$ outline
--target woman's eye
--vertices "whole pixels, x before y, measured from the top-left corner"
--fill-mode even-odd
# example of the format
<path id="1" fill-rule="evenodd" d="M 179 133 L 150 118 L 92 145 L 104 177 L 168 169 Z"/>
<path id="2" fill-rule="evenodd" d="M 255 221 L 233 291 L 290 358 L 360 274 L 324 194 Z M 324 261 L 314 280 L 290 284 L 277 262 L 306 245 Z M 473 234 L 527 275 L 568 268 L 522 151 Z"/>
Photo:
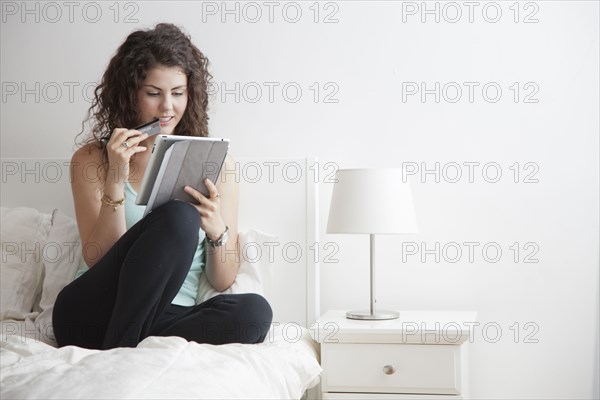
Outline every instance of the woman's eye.
<path id="1" fill-rule="evenodd" d="M 155 92 L 148 92 L 147 94 L 150 96 L 157 96 L 161 93 Z"/>
<path id="2" fill-rule="evenodd" d="M 176 96 L 181 96 L 185 93 L 181 92 L 174 92 L 173 95 Z"/>

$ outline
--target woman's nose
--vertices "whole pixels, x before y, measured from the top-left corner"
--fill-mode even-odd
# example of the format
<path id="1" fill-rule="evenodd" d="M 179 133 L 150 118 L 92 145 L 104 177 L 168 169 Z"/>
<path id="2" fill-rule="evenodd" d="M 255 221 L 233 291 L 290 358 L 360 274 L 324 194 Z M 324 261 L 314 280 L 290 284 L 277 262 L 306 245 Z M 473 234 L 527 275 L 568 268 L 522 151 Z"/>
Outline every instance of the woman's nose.
<path id="1" fill-rule="evenodd" d="M 160 107 L 161 111 L 168 111 L 172 110 L 172 106 L 173 102 L 172 96 L 169 94 L 168 94 L 164 96 L 161 102 Z"/>

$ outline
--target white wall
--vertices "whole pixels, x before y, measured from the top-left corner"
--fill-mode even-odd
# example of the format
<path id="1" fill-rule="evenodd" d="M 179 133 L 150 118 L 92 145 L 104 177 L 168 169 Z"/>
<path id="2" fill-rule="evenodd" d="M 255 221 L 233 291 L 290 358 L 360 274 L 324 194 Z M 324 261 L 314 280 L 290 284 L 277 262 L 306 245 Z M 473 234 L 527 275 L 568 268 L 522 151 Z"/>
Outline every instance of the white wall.
<path id="1" fill-rule="evenodd" d="M 433 169 L 438 162 L 444 175 L 436 183 L 433 175 L 411 176 L 420 233 L 407 237 L 378 237 L 378 305 L 400 309 L 466 309 L 478 311 L 480 324 L 471 347 L 471 390 L 473 398 L 598 398 L 598 216 L 599 5 L 594 1 L 495 2 L 451 3 L 426 2 L 427 9 L 440 9 L 439 24 L 432 13 L 421 16 L 422 2 L 304 2 L 288 3 L 184 2 L 74 3 L 71 17 L 67 4 L 2 2 L 1 55 L 2 90 L 1 157 L 69 157 L 87 105 L 81 90 L 86 84 L 98 80 L 112 54 L 130 31 L 165 20 L 182 25 L 210 59 L 215 82 L 232 90 L 240 82 L 240 99 L 215 93 L 211 108 L 211 132 L 231 139 L 234 156 L 316 156 L 320 159 L 321 211 L 322 310 L 360 308 L 368 304 L 368 238 L 324 234 L 331 188 L 324 178 L 337 167 L 415 166 Z M 433 248 L 458 242 L 463 258 L 452 264 L 453 252 L 426 255 L 425 262 L 403 250 L 402 240 Z M 441 98 L 437 104 L 433 96 L 406 95 L 411 82 L 433 88 L 439 81 Z M 499 262 L 486 261 L 480 249 L 487 244 L 492 258 L 494 246 L 503 251 Z M 325 241 L 338 246 L 333 263 L 323 262 L 331 248 L 325 249 Z M 472 263 L 465 242 L 477 242 Z M 463 178 L 451 184 L 456 168 L 460 164 Z M 452 104 L 457 84 L 463 91 L 461 99 Z M 488 183 L 495 175 L 494 166 L 503 174 L 497 183 Z M 479 164 L 470 183 L 467 166 Z M 291 102 L 297 86 L 303 91 L 297 102 Z M 536 263 L 524 263 L 525 256 L 533 252 Z M 492 102 L 497 86 L 503 91 L 497 102 Z M 471 102 L 465 81 L 475 88 Z M 298 7 L 302 13 L 297 23 L 291 23 Z M 255 103 L 256 87 L 262 88 L 262 97 Z M 503 334 L 492 344 L 496 326 Z M 459 21 L 452 23 L 458 9 L 463 13 Z M 231 14 L 223 14 L 224 7 L 240 12 Z M 498 22 L 493 23 L 498 8 L 502 12 Z M 275 88 L 271 103 L 268 84 Z M 289 98 L 281 92 L 287 83 Z M 520 249 L 516 262 L 514 242 Z M 517 184 L 514 163 L 519 163 Z M 488 83 L 487 98 L 481 88 Z M 520 93 L 515 102 L 516 81 Z M 138 23 L 127 23 L 126 15 Z"/>

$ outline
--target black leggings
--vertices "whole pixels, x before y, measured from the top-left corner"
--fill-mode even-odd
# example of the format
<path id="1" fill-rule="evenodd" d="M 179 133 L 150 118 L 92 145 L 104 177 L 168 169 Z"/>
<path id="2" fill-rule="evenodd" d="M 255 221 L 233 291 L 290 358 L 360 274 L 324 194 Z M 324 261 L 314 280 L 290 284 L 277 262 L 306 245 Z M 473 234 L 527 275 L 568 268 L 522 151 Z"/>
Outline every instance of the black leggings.
<path id="1" fill-rule="evenodd" d="M 179 336 L 191 341 L 214 344 L 237 343 L 260 343 L 264 340 L 272 322 L 272 311 L 267 301 L 259 294 L 221 294 L 198 305 L 188 307 L 171 304 L 186 278 L 199 240 L 199 212 L 191 205 L 182 201 L 173 200 L 157 208 L 130 228 L 97 263 L 85 273 L 65 287 L 57 296 L 53 313 L 53 329 L 59 346 L 73 345 L 93 349 L 109 349 L 117 347 L 134 347 L 147 336 Z"/>

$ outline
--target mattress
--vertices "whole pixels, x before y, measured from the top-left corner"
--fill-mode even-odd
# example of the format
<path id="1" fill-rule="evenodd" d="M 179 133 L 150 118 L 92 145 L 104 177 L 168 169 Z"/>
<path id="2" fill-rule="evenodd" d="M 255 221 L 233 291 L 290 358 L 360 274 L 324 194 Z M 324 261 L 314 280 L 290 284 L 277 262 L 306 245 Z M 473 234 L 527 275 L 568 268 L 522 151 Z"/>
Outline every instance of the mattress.
<path id="1" fill-rule="evenodd" d="M 212 398 L 252 398 L 271 399 L 300 398 L 307 389 L 317 384 L 321 370 L 317 345 L 311 338 L 307 329 L 296 324 L 274 325 L 263 343 L 214 345 L 191 342 L 179 337 L 148 337 L 135 348 L 117 348 L 109 350 L 92 350 L 71 346 L 56 348 L 43 342 L 33 334 L 28 334 L 26 325 L 16 326 L 24 321 L 3 321 L 0 355 L 1 372 L 0 383 L 0 399 L 28 398 L 33 399 L 85 399 Z"/>

